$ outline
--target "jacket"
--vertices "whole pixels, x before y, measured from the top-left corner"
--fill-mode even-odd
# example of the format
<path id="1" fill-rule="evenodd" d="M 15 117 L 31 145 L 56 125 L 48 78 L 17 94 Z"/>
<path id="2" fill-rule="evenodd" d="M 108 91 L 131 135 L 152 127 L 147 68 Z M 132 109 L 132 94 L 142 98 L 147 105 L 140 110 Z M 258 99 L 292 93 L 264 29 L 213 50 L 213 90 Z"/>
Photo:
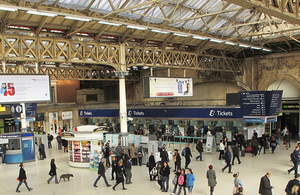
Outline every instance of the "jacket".
<path id="1" fill-rule="evenodd" d="M 50 175 L 52 176 L 57 174 L 56 171 L 56 165 L 51 163 L 51 168 L 49 174 Z"/>
<path id="2" fill-rule="evenodd" d="M 168 165 L 167 167 L 163 167 L 162 177 L 163 176 L 164 177 L 168 177 L 170 174 L 170 169 Z"/>
<path id="3" fill-rule="evenodd" d="M 116 160 L 113 160 L 112 163 L 112 169 L 116 171 L 117 169 L 117 167 L 118 165 Z"/>
<path id="4" fill-rule="evenodd" d="M 21 181 L 25 179 L 27 179 L 25 170 L 21 167 L 19 173 L 19 180 Z"/>
<path id="5" fill-rule="evenodd" d="M 176 155 L 176 164 L 180 164 L 181 162 L 181 158 L 178 152 Z"/>
<path id="6" fill-rule="evenodd" d="M 150 166 L 148 167 L 152 167 L 150 169 L 154 167 L 155 167 L 155 163 L 156 165 L 155 160 L 153 155 L 150 155 L 149 160 Z"/>
<path id="7" fill-rule="evenodd" d="M 191 152 L 190 147 L 186 147 L 185 152 L 185 157 L 188 158 L 192 157 L 192 156 Z"/>
<path id="8" fill-rule="evenodd" d="M 194 176 L 192 173 L 190 173 L 186 175 L 186 179 L 187 177 L 186 182 L 187 182 L 189 186 L 194 186 L 195 177 Z"/>
<path id="9" fill-rule="evenodd" d="M 271 191 L 273 187 L 270 185 L 270 181 L 268 177 L 266 175 L 262 177 L 260 182 L 259 193 L 259 194 L 264 195 L 272 195 L 272 191 Z"/>
<path id="10" fill-rule="evenodd" d="M 123 182 L 124 180 L 123 173 L 124 175 L 124 167 L 119 165 L 118 164 L 117 171 L 117 182 Z"/>
<path id="11" fill-rule="evenodd" d="M 204 152 L 203 151 L 203 143 L 201 142 L 199 142 L 196 147 L 197 151 L 200 153 Z"/>
<path id="12" fill-rule="evenodd" d="M 299 162 L 299 151 L 297 151 L 296 148 L 293 152 L 293 161 L 295 162 Z"/>
<path id="13" fill-rule="evenodd" d="M 208 170 L 206 176 L 208 180 L 208 186 L 216 186 L 216 181 L 215 183 L 216 179 L 216 175 L 214 170 L 213 169 L 209 169 L 211 170 Z"/>
<path id="14" fill-rule="evenodd" d="M 168 155 L 166 151 L 164 150 L 163 149 L 160 153 L 161 162 L 166 162 L 167 160 L 167 155 Z"/>
<path id="15" fill-rule="evenodd" d="M 125 169 L 127 170 L 131 170 L 132 168 L 132 162 L 129 160 L 125 162 Z"/>
<path id="16" fill-rule="evenodd" d="M 132 158 L 136 158 L 135 153 L 134 155 L 135 151 L 135 147 L 134 146 L 130 146 L 130 157 Z"/>
<path id="17" fill-rule="evenodd" d="M 109 157 L 110 153 L 110 151 L 108 147 L 105 147 L 104 152 L 104 157 L 107 158 Z"/>
<path id="18" fill-rule="evenodd" d="M 117 146 L 116 149 L 115 154 L 116 152 L 116 156 L 120 156 L 118 157 L 122 156 L 122 147 L 121 146 Z"/>
<path id="19" fill-rule="evenodd" d="M 105 174 L 105 168 L 102 162 L 99 163 L 98 173 L 100 176 L 101 174 L 101 176 Z"/>
<path id="20" fill-rule="evenodd" d="M 238 156 L 239 156 L 239 146 L 235 145 L 233 148 L 233 155 Z"/>
<path id="21" fill-rule="evenodd" d="M 230 150 L 226 150 L 225 155 L 225 161 L 227 162 L 231 162 L 231 152 L 228 151 Z"/>
<path id="22" fill-rule="evenodd" d="M 294 185 L 296 185 L 300 186 L 300 184 L 298 180 L 296 179 L 292 179 L 294 180 L 290 180 L 287 185 L 285 189 L 285 191 L 287 194 L 288 195 L 292 194 L 292 189 Z M 298 194 L 300 194 L 300 193 L 298 189 Z"/>

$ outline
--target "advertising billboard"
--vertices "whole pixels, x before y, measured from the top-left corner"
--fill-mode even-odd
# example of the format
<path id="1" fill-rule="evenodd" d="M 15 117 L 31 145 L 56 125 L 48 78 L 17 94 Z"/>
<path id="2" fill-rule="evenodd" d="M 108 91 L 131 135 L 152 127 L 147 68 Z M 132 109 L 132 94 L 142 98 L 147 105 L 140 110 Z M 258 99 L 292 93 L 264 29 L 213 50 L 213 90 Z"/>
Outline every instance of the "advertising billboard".
<path id="1" fill-rule="evenodd" d="M 50 101 L 50 79 L 48 75 L 11 75 L 1 74 L 0 79 L 0 86 L 1 84 L 0 93 L 0 103 L 17 103 L 42 102 L 46 102 Z"/>
<path id="2" fill-rule="evenodd" d="M 144 77 L 143 83 L 144 87 L 144 97 L 147 98 L 168 97 L 192 97 L 193 95 L 193 79 L 191 78 L 180 78 L 160 77 Z"/>

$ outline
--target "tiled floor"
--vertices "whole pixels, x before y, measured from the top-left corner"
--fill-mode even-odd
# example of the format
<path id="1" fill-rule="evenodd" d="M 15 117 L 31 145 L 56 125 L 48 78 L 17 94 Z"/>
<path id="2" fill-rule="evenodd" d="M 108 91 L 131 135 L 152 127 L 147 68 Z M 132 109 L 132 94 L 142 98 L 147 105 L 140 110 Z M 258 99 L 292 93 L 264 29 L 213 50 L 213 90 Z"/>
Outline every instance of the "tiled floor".
<path id="1" fill-rule="evenodd" d="M 57 150 L 57 146 L 53 143 L 55 145 L 53 149 L 48 150 L 46 159 L 42 161 L 38 161 L 24 164 L 27 175 L 29 187 L 33 187 L 33 191 L 28 192 L 23 183 L 20 188 L 21 194 L 41 195 L 60 194 L 68 194 L 72 195 L 81 194 L 129 194 L 133 195 L 138 194 L 148 195 L 159 194 L 170 194 L 174 187 L 171 182 L 173 178 L 173 171 L 170 180 L 170 188 L 168 193 L 159 192 L 159 187 L 157 183 L 149 181 L 148 170 L 145 166 L 133 166 L 133 176 L 132 180 L 133 184 L 126 185 L 127 191 L 121 190 L 121 184 L 117 187 L 116 191 L 106 187 L 102 178 L 98 183 L 98 188 L 94 188 L 92 185 L 98 174 L 87 169 L 69 167 L 68 162 L 67 154 Z M 273 191 L 273 195 L 285 195 L 284 190 L 287 183 L 294 175 L 287 175 L 287 169 L 291 168 L 292 164 L 289 159 L 292 149 L 286 150 L 282 144 L 276 148 L 275 154 L 271 154 L 269 150 L 267 154 L 263 154 L 253 157 L 249 154 L 241 158 L 242 164 L 237 163 L 232 169 L 233 172 L 240 171 L 240 178 L 244 184 L 245 194 L 250 195 L 258 194 L 258 189 L 260 178 L 268 171 L 272 171 L 271 184 L 276 187 Z M 202 162 L 195 160 L 196 152 L 193 152 L 193 158 L 190 166 L 194 173 L 196 179 L 193 191 L 193 195 L 209 195 L 209 189 L 207 185 L 206 170 L 211 163 L 216 171 L 218 184 L 215 189 L 215 195 L 231 195 L 233 186 L 233 178 L 232 174 L 222 173 L 221 168 L 225 165 L 218 158 L 218 153 L 205 153 Z M 16 194 L 15 190 L 18 183 L 17 179 L 19 171 L 18 164 L 10 164 L 4 165 L 0 164 L 0 195 L 5 195 Z M 58 176 L 64 173 L 60 170 L 73 174 L 74 178 L 66 182 L 62 181 L 58 185 L 54 183 L 54 179 L 49 185 L 46 181 L 49 177 L 48 173 L 50 168 L 50 159 L 55 158 L 58 169 Z M 106 175 L 110 183 L 115 184 L 110 179 L 109 170 Z M 292 143 L 293 149 L 296 143 Z M 174 167 L 172 161 L 170 166 Z"/>

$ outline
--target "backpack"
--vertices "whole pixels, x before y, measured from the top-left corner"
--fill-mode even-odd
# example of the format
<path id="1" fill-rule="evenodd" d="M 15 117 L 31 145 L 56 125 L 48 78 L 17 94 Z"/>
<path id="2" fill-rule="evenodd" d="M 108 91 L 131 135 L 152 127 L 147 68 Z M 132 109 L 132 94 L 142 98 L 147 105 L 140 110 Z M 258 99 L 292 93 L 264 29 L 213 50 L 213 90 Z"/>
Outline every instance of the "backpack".
<path id="1" fill-rule="evenodd" d="M 291 162 L 292 161 L 296 160 L 295 159 L 294 155 L 293 154 L 292 152 L 290 155 Z"/>
<path id="2" fill-rule="evenodd" d="M 200 147 L 198 143 L 196 146 L 196 150 L 199 151 L 200 149 Z"/>
<path id="3" fill-rule="evenodd" d="M 179 185 L 183 185 L 184 183 L 184 176 L 181 174 L 178 179 L 178 183 Z"/>
<path id="4" fill-rule="evenodd" d="M 178 180 L 178 176 L 176 174 L 172 182 L 174 184 L 172 185 L 177 185 Z"/>
<path id="5" fill-rule="evenodd" d="M 185 147 L 182 151 L 182 156 L 185 156 L 186 154 L 186 149 Z"/>

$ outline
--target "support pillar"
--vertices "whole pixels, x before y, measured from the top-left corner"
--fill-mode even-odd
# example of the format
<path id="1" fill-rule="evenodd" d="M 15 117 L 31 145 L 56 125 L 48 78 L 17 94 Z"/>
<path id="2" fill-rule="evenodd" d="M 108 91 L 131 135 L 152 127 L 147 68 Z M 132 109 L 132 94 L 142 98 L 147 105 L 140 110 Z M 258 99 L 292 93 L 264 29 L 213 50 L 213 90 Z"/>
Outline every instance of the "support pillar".
<path id="1" fill-rule="evenodd" d="M 150 75 L 152 78 L 153 74 L 153 67 L 150 67 Z"/>
<path id="2" fill-rule="evenodd" d="M 186 77 L 186 69 L 184 69 L 184 77 Z"/>
<path id="3" fill-rule="evenodd" d="M 2 61 L 2 65 L 3 73 L 6 73 L 6 62 L 4 61 Z"/>
<path id="4" fill-rule="evenodd" d="M 35 62 L 35 66 L 36 74 L 39 74 L 38 63 L 39 62 Z"/>
<path id="5" fill-rule="evenodd" d="M 125 76 L 129 75 L 128 74 L 125 57 L 125 45 L 124 43 L 120 45 L 120 66 L 119 70 L 115 72 L 115 75 L 119 77 L 119 92 L 120 112 L 120 134 L 119 134 L 122 147 L 123 146 L 128 146 L 128 137 L 127 118 L 127 110 L 126 93 Z"/>
<path id="6" fill-rule="evenodd" d="M 168 76 L 169 78 L 171 74 L 170 69 L 169 67 L 168 72 Z"/>
<path id="7" fill-rule="evenodd" d="M 21 122 L 21 132 L 27 132 L 27 125 L 26 114 L 26 110 L 25 103 L 20 103 L 20 104 L 22 107 L 22 113 L 20 114 Z"/>

